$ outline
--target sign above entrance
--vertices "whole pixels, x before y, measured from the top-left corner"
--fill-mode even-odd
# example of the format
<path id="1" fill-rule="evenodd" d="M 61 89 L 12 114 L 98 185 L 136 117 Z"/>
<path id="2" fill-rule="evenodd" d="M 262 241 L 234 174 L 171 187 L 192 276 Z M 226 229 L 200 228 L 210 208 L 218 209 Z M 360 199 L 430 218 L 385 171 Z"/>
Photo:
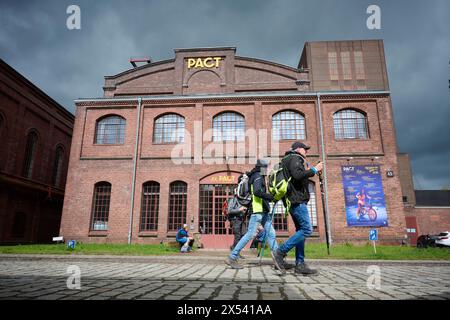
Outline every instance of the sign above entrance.
<path id="1" fill-rule="evenodd" d="M 187 61 L 187 65 L 188 69 L 205 68 L 218 68 L 219 66 L 219 62 L 223 59 L 220 57 L 207 57 L 205 58 L 188 58 Z"/>
<path id="2" fill-rule="evenodd" d="M 200 181 L 200 184 L 237 184 L 240 173 L 234 172 L 219 172 L 210 175 L 204 178 Z"/>

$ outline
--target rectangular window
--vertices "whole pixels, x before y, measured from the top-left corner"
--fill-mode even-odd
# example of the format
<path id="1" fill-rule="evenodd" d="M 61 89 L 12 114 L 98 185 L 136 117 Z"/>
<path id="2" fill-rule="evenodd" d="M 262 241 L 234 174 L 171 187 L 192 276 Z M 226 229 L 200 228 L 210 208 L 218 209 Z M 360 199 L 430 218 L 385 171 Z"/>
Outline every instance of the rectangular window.
<path id="1" fill-rule="evenodd" d="M 183 182 L 178 182 L 170 184 L 169 208 L 168 231 L 176 231 L 183 226 L 184 223 L 186 223 L 187 194 L 187 185 Z"/>
<path id="2" fill-rule="evenodd" d="M 157 231 L 158 223 L 159 199 L 160 187 L 158 183 L 148 183 L 144 184 L 142 193 L 141 216 L 141 222 L 140 231 Z"/>
<path id="3" fill-rule="evenodd" d="M 346 51 L 345 52 L 341 52 L 341 59 L 343 74 L 343 78 L 344 80 L 348 80 L 352 79 L 351 69 L 350 56 L 350 52 Z"/>
<path id="4" fill-rule="evenodd" d="M 330 76 L 330 80 L 339 80 L 338 66 L 337 59 L 337 53 L 335 52 L 328 52 L 328 59 Z"/>
<path id="5" fill-rule="evenodd" d="M 365 73 L 364 69 L 363 56 L 361 51 L 355 51 L 354 54 L 355 71 L 356 75 L 356 79 L 360 80 L 364 80 L 365 78 Z"/>
<path id="6" fill-rule="evenodd" d="M 95 186 L 93 201 L 92 216 L 92 220 L 91 229 L 96 231 L 99 230 L 108 230 L 108 220 L 110 203 L 111 189 L 111 185 L 108 183 L 100 183 Z"/>

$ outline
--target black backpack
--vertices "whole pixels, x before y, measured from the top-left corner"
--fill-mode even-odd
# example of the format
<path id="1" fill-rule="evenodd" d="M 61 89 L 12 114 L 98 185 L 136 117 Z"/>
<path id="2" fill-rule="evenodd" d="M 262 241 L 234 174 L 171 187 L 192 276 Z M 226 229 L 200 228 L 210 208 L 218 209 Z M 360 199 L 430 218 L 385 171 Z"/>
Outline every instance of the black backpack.
<path id="1" fill-rule="evenodd" d="M 252 199 L 250 189 L 249 181 L 250 177 L 249 177 L 248 173 L 245 173 L 240 176 L 238 180 L 239 182 L 237 187 L 235 190 L 235 196 L 240 205 L 243 206 L 248 207 L 251 203 Z"/>

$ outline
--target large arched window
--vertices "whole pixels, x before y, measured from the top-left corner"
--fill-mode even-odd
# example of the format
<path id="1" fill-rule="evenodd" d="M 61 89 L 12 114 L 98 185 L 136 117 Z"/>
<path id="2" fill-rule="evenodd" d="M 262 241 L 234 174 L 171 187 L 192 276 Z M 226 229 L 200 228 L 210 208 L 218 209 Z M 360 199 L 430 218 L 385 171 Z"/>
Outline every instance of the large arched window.
<path id="1" fill-rule="evenodd" d="M 27 178 L 32 178 L 33 169 L 38 140 L 38 136 L 36 132 L 35 131 L 31 131 L 27 136 L 27 140 L 25 152 L 24 163 L 22 175 Z"/>
<path id="2" fill-rule="evenodd" d="M 306 139 L 305 119 L 304 116 L 297 112 L 293 111 L 283 111 L 274 115 L 272 118 L 273 140 L 302 140 Z"/>
<path id="3" fill-rule="evenodd" d="M 95 140 L 95 144 L 124 144 L 125 132 L 126 120 L 122 117 L 115 115 L 104 117 L 97 121 L 96 128 Z"/>
<path id="4" fill-rule="evenodd" d="M 368 132 L 367 119 L 365 115 L 361 112 L 354 110 L 350 109 L 346 109 L 337 112 L 333 115 L 333 119 L 335 135 L 335 139 L 367 139 L 369 135 Z"/>
<path id="5" fill-rule="evenodd" d="M 159 183 L 153 181 L 151 182 L 147 182 L 143 184 L 142 193 L 141 214 L 141 218 L 140 231 L 156 231 L 158 226 L 159 199 L 160 195 L 160 187 Z"/>
<path id="6" fill-rule="evenodd" d="M 108 221 L 110 204 L 111 192 L 111 184 L 107 182 L 97 182 L 94 187 L 94 193 L 93 198 L 92 211 L 91 230 L 108 230 Z"/>
<path id="7" fill-rule="evenodd" d="M 243 116 L 237 113 L 233 112 L 225 112 L 218 115 L 213 118 L 213 141 L 243 141 L 245 138 L 245 120 Z"/>
<path id="8" fill-rule="evenodd" d="M 177 114 L 166 114 L 156 119 L 154 123 L 153 140 L 154 143 L 180 143 L 184 141 L 185 119 L 181 116 Z"/>
<path id="9" fill-rule="evenodd" d="M 169 197 L 169 204 L 168 227 L 168 231 L 175 231 L 182 227 L 184 223 L 186 223 L 187 194 L 187 183 L 180 181 L 175 181 L 170 184 Z"/>
<path id="10" fill-rule="evenodd" d="M 56 150 L 55 155 L 52 173 L 52 185 L 56 187 L 60 187 L 62 171 L 64 152 L 64 150 L 62 146 L 57 146 Z"/>

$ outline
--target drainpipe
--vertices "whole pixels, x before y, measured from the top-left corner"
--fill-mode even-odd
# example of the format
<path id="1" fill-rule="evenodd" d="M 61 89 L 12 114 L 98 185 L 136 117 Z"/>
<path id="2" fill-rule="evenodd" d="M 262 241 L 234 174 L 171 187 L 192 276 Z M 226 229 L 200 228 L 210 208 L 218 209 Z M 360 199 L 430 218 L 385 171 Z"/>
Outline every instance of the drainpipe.
<path id="1" fill-rule="evenodd" d="M 321 140 L 321 146 L 323 166 L 324 187 L 325 203 L 326 217 L 325 221 L 326 227 L 328 231 L 328 238 L 327 240 L 330 245 L 332 244 L 331 230 L 330 225 L 329 213 L 328 192 L 327 176 L 326 163 L 325 147 L 324 140 L 324 131 L 322 118 L 321 103 L 320 96 L 321 98 L 321 94 L 322 93 L 318 92 L 316 93 L 319 116 L 319 121 Z"/>
<path id="2" fill-rule="evenodd" d="M 133 217 L 135 195 L 136 177 L 137 166 L 138 154 L 139 138 L 140 124 L 141 108 L 142 102 L 142 98 L 138 98 L 137 114 L 136 135 L 135 146 L 133 166 L 132 186 L 131 193 L 131 197 L 130 218 L 129 223 L 128 240 L 128 244 L 131 244 L 132 235 Z"/>

